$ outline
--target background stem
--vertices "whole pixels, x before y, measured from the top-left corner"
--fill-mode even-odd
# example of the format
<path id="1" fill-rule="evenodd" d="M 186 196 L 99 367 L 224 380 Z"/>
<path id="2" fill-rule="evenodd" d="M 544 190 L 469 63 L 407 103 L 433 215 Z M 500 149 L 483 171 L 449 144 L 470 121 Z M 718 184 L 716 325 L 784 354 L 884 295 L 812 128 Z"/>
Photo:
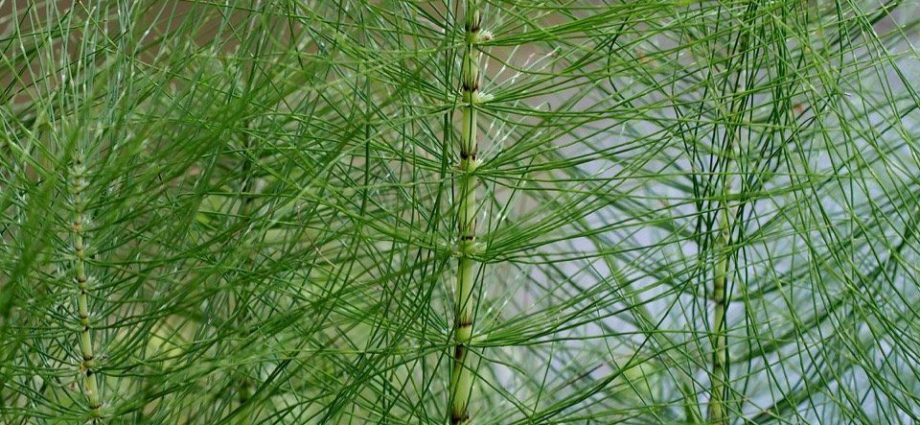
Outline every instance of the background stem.
<path id="1" fill-rule="evenodd" d="M 726 296 L 726 286 L 728 262 L 728 248 L 730 241 L 729 208 L 724 203 L 721 212 L 720 233 L 716 251 L 718 256 L 715 273 L 713 293 L 714 311 L 713 326 L 711 390 L 711 400 L 709 406 L 709 412 L 710 423 L 717 424 L 727 424 L 724 396 L 724 373 L 726 342 L 725 328 Z"/>

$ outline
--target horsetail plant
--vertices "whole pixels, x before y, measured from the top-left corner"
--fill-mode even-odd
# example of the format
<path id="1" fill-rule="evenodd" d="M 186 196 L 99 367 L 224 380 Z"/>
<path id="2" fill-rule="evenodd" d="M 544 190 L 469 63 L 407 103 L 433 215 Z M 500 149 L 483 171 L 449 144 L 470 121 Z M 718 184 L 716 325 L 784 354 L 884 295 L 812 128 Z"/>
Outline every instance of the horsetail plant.
<path id="1" fill-rule="evenodd" d="M 227 0 L 202 2 L 6 0 L 0 12 L 0 424 L 299 424 L 524 425 L 571 424 L 911 424 L 920 422 L 920 248 L 918 241 L 920 162 L 920 3 L 894 0 L 608 0 Z"/>
<path id="2" fill-rule="evenodd" d="M 476 216 L 480 209 L 477 191 L 478 182 L 475 173 L 480 162 L 478 158 L 478 105 L 481 99 L 480 88 L 481 82 L 478 45 L 492 36 L 481 28 L 482 19 L 478 0 L 465 0 L 465 42 L 462 51 L 461 80 L 462 111 L 459 153 L 459 177 L 457 187 L 456 205 L 459 240 L 459 264 L 456 277 L 453 360 L 450 378 L 450 423 L 456 425 L 469 423 L 469 404 L 473 389 L 474 367 L 469 360 L 470 343 L 472 339 L 474 322 L 474 288 L 477 274 L 475 256 L 479 246 L 476 241 Z"/>
<path id="3" fill-rule="evenodd" d="M 74 156 L 70 174 L 69 187 L 72 209 L 72 224 L 71 228 L 72 236 L 73 280 L 77 287 L 77 316 L 79 323 L 78 347 L 80 356 L 79 369 L 82 376 L 82 387 L 93 424 L 97 423 L 101 416 L 102 401 L 98 381 L 98 371 L 96 357 L 96 352 L 93 345 L 93 319 L 90 309 L 90 299 L 93 282 L 87 272 L 86 262 L 87 250 L 85 233 L 87 221 L 85 190 L 87 189 L 86 169 L 82 152 L 77 152 Z"/>

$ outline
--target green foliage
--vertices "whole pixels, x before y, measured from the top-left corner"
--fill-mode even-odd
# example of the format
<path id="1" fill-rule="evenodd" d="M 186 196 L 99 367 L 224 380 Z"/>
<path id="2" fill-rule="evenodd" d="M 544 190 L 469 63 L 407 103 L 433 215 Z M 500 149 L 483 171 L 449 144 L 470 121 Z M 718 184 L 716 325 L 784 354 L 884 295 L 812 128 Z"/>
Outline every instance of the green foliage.
<path id="1" fill-rule="evenodd" d="M 916 423 L 920 417 L 920 245 L 915 234 L 920 216 L 920 56 L 916 50 L 920 5 L 911 1 L 841 0 L 618 1 L 584 0 L 282 0 L 58 2 L 0 1 L 0 424 L 128 423 L 161 424 L 449 424 L 456 348 L 473 389 L 468 402 L 469 424 Z M 486 37 L 470 39 L 468 5 L 477 5 Z M 478 60 L 479 93 L 462 86 Z M 466 307 L 474 319 L 470 336 L 457 334 Z M 460 286 L 471 291 L 469 305 L 456 293 Z"/>

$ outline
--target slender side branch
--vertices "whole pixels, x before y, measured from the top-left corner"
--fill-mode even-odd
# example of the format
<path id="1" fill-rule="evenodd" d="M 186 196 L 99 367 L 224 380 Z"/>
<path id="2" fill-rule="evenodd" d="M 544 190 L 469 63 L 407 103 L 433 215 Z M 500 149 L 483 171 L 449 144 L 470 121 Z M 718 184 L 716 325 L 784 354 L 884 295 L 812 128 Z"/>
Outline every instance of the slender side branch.
<path id="1" fill-rule="evenodd" d="M 86 250 L 84 238 L 86 219 L 85 209 L 86 205 L 84 194 L 87 185 L 82 155 L 78 153 L 71 171 L 71 178 L 69 184 L 72 197 L 73 219 L 72 228 L 74 272 L 74 279 L 79 291 L 77 298 L 78 317 L 80 322 L 79 346 L 82 358 L 80 365 L 80 369 L 83 376 L 83 390 L 95 424 L 101 416 L 101 409 L 102 403 L 97 382 L 96 371 L 95 352 L 93 347 L 91 315 L 89 309 L 89 294 L 92 289 L 90 280 L 86 271 Z"/>
<path id="2" fill-rule="evenodd" d="M 461 72 L 461 84 L 463 104 L 462 111 L 460 158 L 457 202 L 460 257 L 455 290 L 455 319 L 453 361 L 450 379 L 451 425 L 470 424 L 468 408 L 472 392 L 473 372 L 468 363 L 469 345 L 472 335 L 474 306 L 473 289 L 475 282 L 475 260 L 471 257 L 474 250 L 476 234 L 476 212 L 478 208 L 477 186 L 478 182 L 474 172 L 478 164 L 477 117 L 476 104 L 479 98 L 479 86 L 480 82 L 479 57 L 476 45 L 480 41 L 481 21 L 478 0 L 466 0 L 465 36 L 466 40 Z"/>

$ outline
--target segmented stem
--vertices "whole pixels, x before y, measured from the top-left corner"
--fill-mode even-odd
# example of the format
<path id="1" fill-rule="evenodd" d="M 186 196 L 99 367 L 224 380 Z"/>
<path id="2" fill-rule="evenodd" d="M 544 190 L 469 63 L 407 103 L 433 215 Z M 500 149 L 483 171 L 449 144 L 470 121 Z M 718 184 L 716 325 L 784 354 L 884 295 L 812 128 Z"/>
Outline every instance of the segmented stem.
<path id="1" fill-rule="evenodd" d="M 86 271 L 85 226 L 88 219 L 85 212 L 86 204 L 84 194 L 87 184 L 82 156 L 78 154 L 74 161 L 71 173 L 70 189 L 72 198 L 73 218 L 72 228 L 74 272 L 74 279 L 79 291 L 77 298 L 78 316 L 81 328 L 79 336 L 79 346 L 82 359 L 80 363 L 80 369 L 83 376 L 83 390 L 95 424 L 101 416 L 101 408 L 102 404 L 97 381 L 95 355 L 93 346 L 91 314 L 89 308 L 89 296 L 91 289 L 91 283 Z"/>
<path id="2" fill-rule="evenodd" d="M 474 376 L 468 361 L 469 345 L 472 335 L 474 306 L 473 289 L 475 282 L 475 261 L 471 255 L 474 249 L 476 234 L 476 213 L 478 206 L 477 187 L 478 181 L 473 172 L 478 164 L 477 117 L 476 103 L 479 98 L 479 58 L 475 43 L 479 42 L 481 18 L 477 0 L 466 0 L 466 8 L 465 29 L 466 41 L 461 72 L 461 84 L 463 104 L 462 111 L 460 158 L 457 201 L 460 257 L 455 290 L 455 320 L 453 360 L 450 382 L 451 416 L 450 423 L 454 425 L 470 423 L 468 408 L 471 396 Z"/>

